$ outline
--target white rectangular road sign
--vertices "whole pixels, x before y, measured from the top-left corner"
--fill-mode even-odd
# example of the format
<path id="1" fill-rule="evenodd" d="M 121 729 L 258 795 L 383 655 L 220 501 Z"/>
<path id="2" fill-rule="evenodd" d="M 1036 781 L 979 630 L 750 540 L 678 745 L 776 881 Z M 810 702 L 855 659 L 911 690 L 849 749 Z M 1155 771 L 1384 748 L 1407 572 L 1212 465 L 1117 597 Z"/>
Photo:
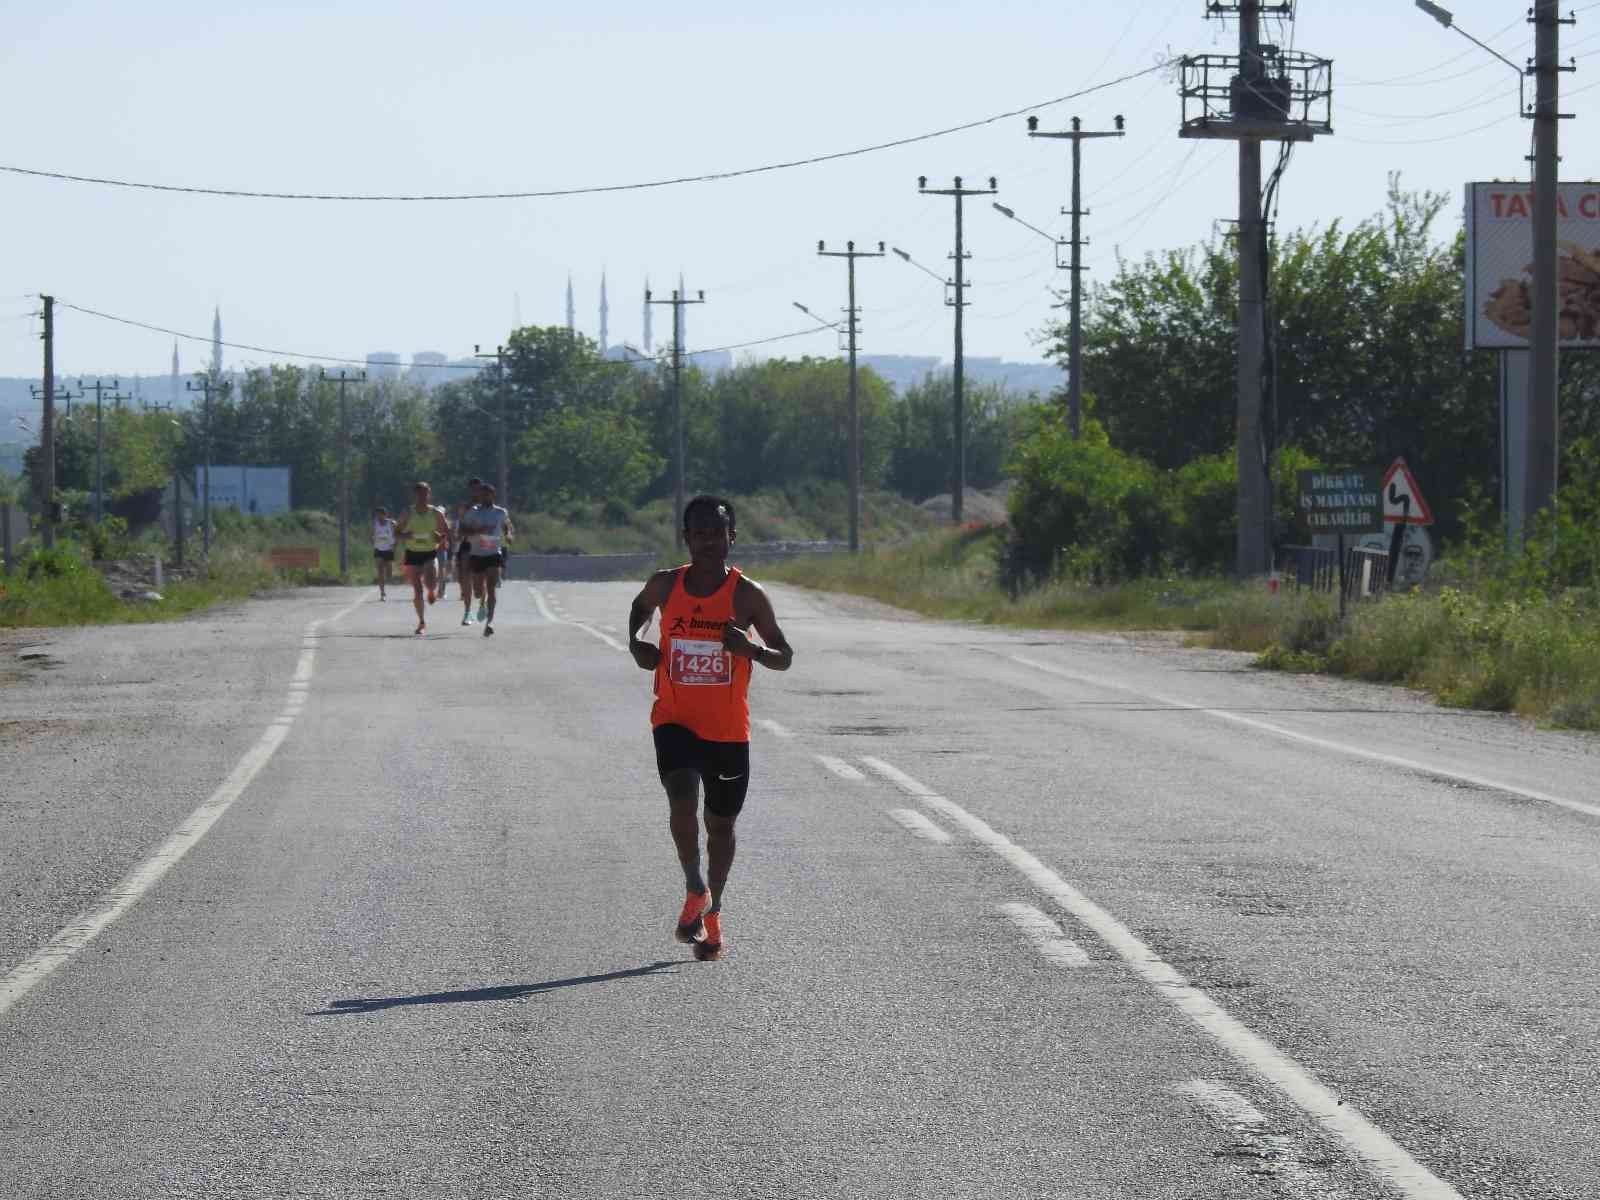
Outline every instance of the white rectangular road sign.
<path id="1" fill-rule="evenodd" d="M 1466 195 L 1466 344 L 1468 349 L 1528 349 L 1531 335 L 1532 225 L 1533 196 L 1530 183 L 1469 183 Z M 1557 204 L 1560 293 L 1560 343 L 1563 348 L 1600 347 L 1600 182 L 1560 183 Z"/>

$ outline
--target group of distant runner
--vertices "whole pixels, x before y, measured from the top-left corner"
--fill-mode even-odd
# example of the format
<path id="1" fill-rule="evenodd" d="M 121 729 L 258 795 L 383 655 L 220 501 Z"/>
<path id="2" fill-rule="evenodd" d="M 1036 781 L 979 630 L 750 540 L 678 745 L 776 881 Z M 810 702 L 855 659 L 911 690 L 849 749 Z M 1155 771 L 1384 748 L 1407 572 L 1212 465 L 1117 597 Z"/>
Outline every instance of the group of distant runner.
<path id="1" fill-rule="evenodd" d="M 433 502 L 431 487 L 426 481 L 414 484 L 414 502 L 393 516 L 382 506 L 373 509 L 373 545 L 380 599 L 386 600 L 396 551 L 402 554 L 402 570 L 411 586 L 417 636 L 427 633 L 427 608 L 446 596 L 449 580 L 454 577 L 463 604 L 462 627 L 482 622 L 484 637 L 492 636 L 498 591 L 506 570 L 508 545 L 514 530 L 508 510 L 497 503 L 496 488 L 475 477 L 467 483 L 467 499 L 457 504 L 453 518 Z"/>
<path id="2" fill-rule="evenodd" d="M 737 537 L 733 504 L 718 496 L 700 495 L 688 502 L 681 516 L 689 563 L 654 573 L 634 599 L 628 617 L 629 651 L 637 667 L 653 672 L 654 696 L 651 719 L 657 769 L 668 801 L 669 827 L 686 884 L 686 896 L 673 924 L 673 935 L 703 961 L 721 958 L 727 941 L 722 920 L 723 895 L 735 855 L 735 827 L 749 789 L 751 728 L 748 693 L 754 665 L 786 672 L 794 658 L 765 590 L 726 561 Z M 472 601 L 477 597 L 484 636 L 490 636 L 512 523 L 507 510 L 496 503 L 495 489 L 476 478 L 468 482 L 470 501 L 457 506 L 453 521 L 433 503 L 428 483 L 416 483 L 414 504 L 392 519 L 384 508 L 374 510 L 373 538 L 381 597 L 386 597 L 389 568 L 398 547 L 412 588 L 418 635 L 426 631 L 426 607 L 443 596 L 452 563 L 464 607 L 462 625 L 473 624 Z M 659 612 L 659 638 L 648 642 L 640 636 Z M 709 862 L 701 868 L 702 796 L 705 845 Z"/>

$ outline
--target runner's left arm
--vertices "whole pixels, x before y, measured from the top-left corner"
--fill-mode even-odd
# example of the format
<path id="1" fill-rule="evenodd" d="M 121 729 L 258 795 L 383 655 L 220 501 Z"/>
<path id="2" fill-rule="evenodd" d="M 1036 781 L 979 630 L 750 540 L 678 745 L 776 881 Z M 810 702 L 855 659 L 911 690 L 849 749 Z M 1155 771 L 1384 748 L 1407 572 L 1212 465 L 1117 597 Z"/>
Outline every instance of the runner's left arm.
<path id="1" fill-rule="evenodd" d="M 752 641 L 736 621 L 729 622 L 724 630 L 723 645 L 732 653 L 744 656 L 772 670 L 787 671 L 792 665 L 794 652 L 778 624 L 770 599 L 762 588 L 751 580 L 743 579 L 740 590 L 747 598 L 749 623 L 759 635 L 764 645 Z"/>

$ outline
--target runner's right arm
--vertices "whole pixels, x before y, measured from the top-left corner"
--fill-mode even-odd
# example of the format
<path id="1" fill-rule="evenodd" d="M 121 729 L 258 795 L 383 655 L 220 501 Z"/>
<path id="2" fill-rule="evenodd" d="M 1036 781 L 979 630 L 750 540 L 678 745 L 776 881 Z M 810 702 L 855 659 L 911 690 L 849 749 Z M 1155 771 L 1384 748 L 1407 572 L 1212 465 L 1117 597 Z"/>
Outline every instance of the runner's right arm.
<path id="1" fill-rule="evenodd" d="M 628 622 L 629 650 L 637 666 L 645 670 L 654 671 L 661 661 L 660 646 L 640 639 L 637 633 L 648 625 L 654 612 L 665 605 L 670 596 L 671 589 L 677 573 L 676 568 L 655 572 L 632 602 Z"/>

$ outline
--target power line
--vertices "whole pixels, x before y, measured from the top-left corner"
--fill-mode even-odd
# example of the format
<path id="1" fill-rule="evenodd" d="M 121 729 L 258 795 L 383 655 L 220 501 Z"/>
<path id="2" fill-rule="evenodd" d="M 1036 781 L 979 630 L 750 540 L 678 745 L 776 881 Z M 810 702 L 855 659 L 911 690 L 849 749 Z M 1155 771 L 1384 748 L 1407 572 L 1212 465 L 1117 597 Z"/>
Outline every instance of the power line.
<path id="1" fill-rule="evenodd" d="M 51 180 L 172 193 L 233 198 L 345 202 L 444 202 L 549 198 L 643 190 L 693 183 L 715 182 L 831 162 L 925 142 L 1008 120 L 1096 93 L 1169 68 L 1170 58 L 1142 70 L 1041 102 L 945 128 L 857 148 L 745 168 L 649 181 L 540 190 L 449 194 L 363 194 L 290 192 L 163 184 L 52 171 L 0 163 L 0 171 Z"/>
<path id="2" fill-rule="evenodd" d="M 215 344 L 212 337 L 191 334 L 165 327 L 88 308 L 57 299 L 56 306 L 101 319 L 194 342 Z M 282 357 L 346 365 L 367 366 L 365 359 L 316 354 L 224 341 L 220 345 L 229 348 Z M 813 328 L 805 328 L 723 346 L 682 352 L 686 358 L 728 352 L 811 335 L 821 331 Z M 666 361 L 666 357 L 657 355 L 633 358 L 600 360 L 591 365 L 598 367 L 633 367 L 647 363 L 659 364 Z M 434 366 L 479 373 L 483 368 L 475 363 L 447 363 Z"/>

